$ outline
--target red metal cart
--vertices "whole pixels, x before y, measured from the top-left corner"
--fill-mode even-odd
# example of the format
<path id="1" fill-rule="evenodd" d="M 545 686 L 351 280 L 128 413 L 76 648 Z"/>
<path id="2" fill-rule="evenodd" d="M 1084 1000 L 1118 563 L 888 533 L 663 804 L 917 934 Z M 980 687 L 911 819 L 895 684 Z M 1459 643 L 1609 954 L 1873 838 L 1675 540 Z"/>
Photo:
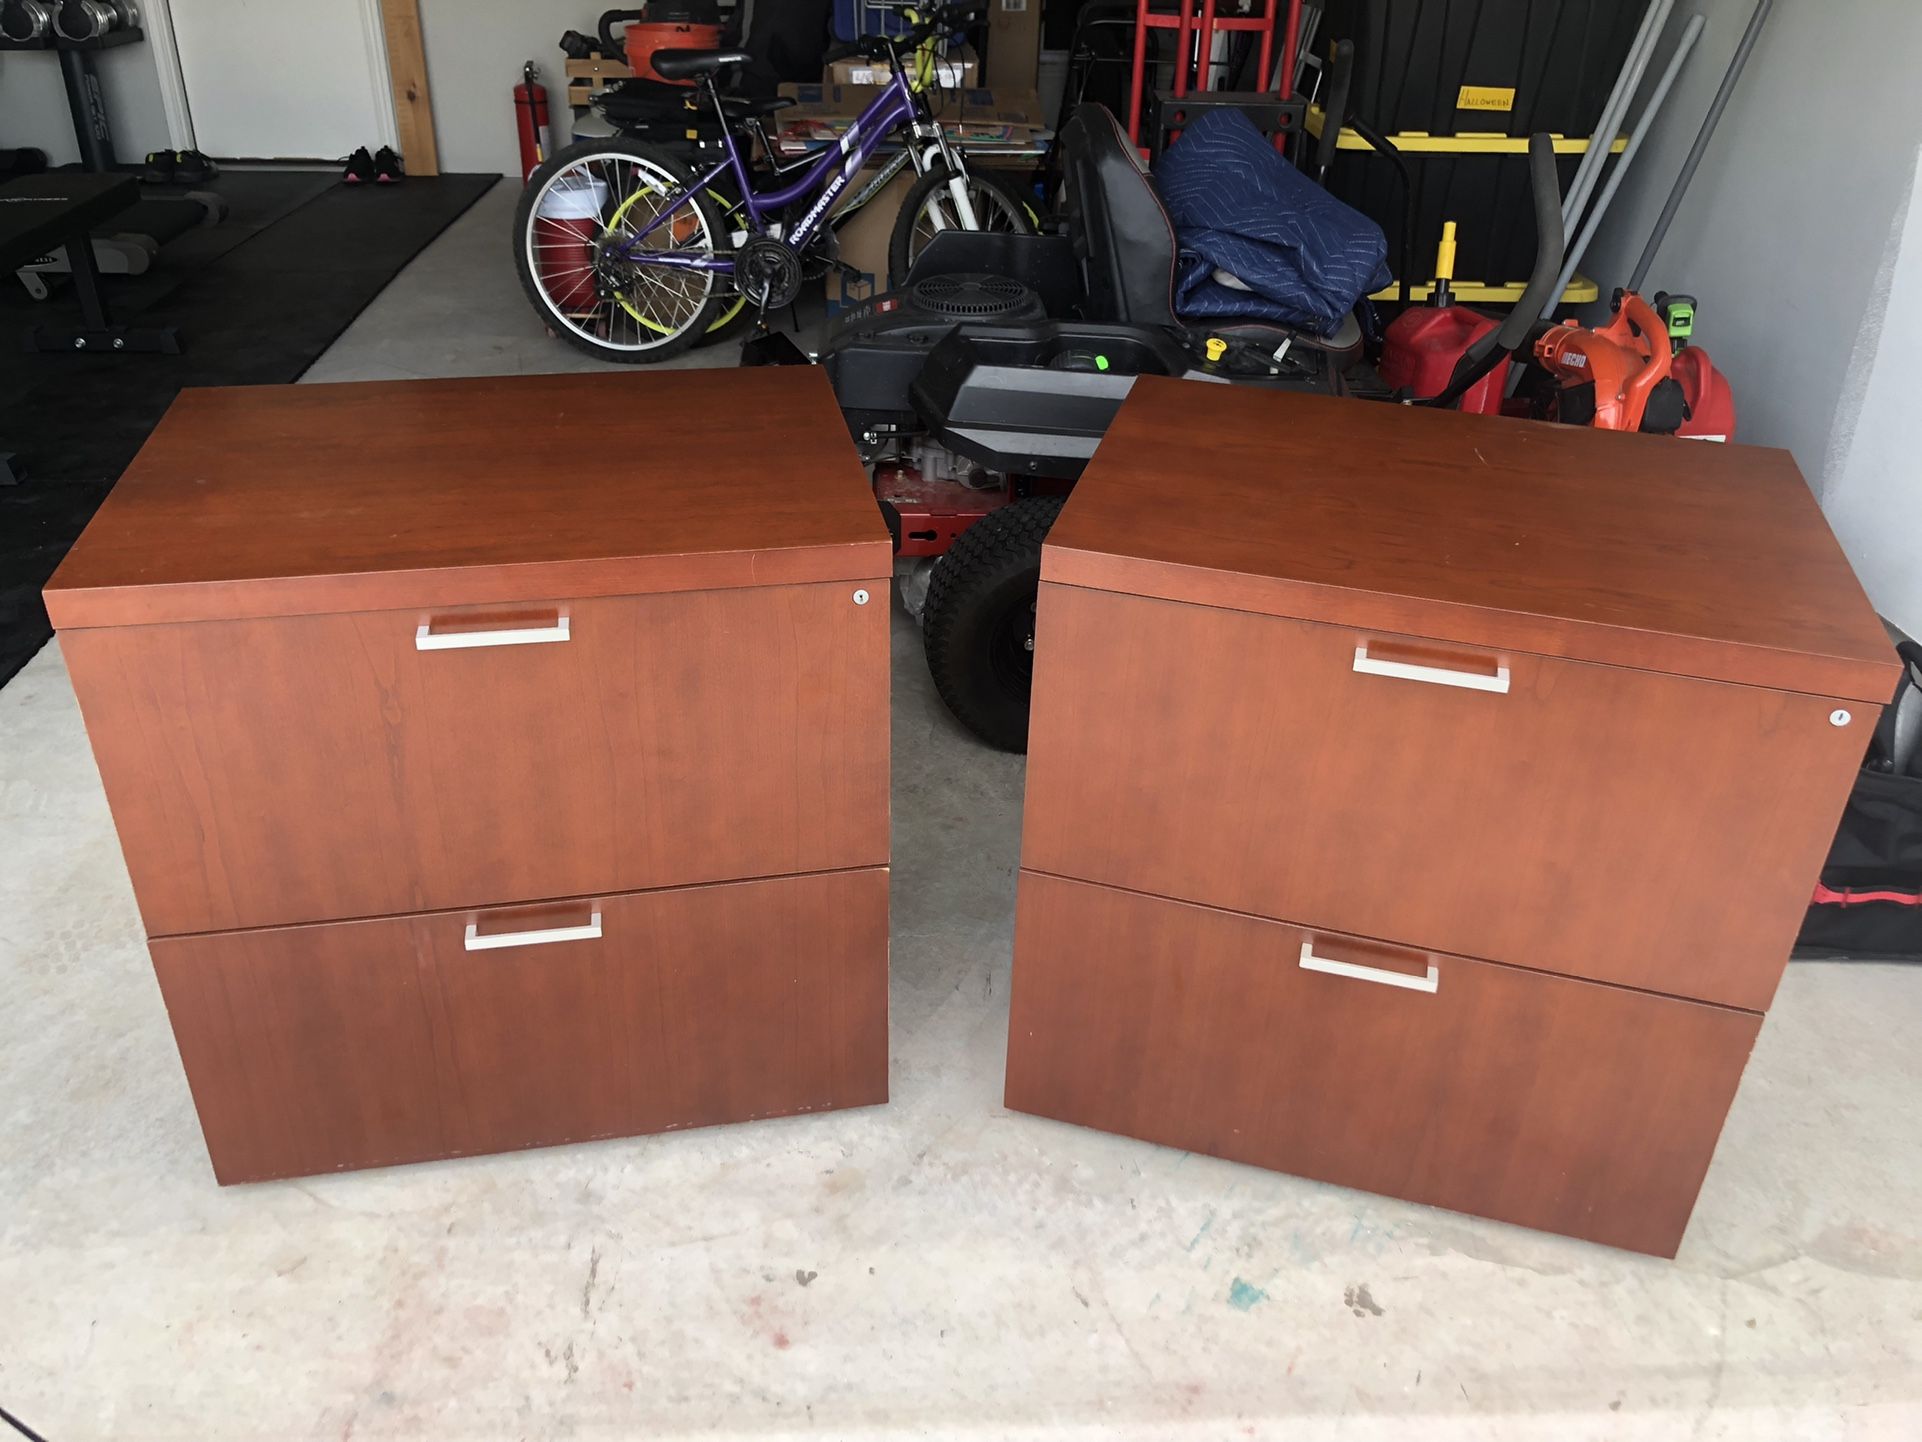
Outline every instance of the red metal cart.
<path id="1" fill-rule="evenodd" d="M 1282 0 L 1263 0 L 1263 14 L 1226 17 L 1217 14 L 1217 0 L 1177 0 L 1174 11 L 1151 10 L 1151 0 L 1138 0 L 1132 64 L 1132 79 L 1127 122 L 1130 139 L 1140 146 L 1148 40 L 1151 29 L 1177 31 L 1173 92 L 1178 98 L 1195 90 L 1213 90 L 1210 58 L 1217 33 L 1253 32 L 1260 37 L 1258 76 L 1264 84 L 1271 72 L 1276 34 L 1275 20 Z M 1281 40 L 1282 52 L 1279 93 L 1286 96 L 1292 87 L 1303 0 L 1286 0 Z"/>

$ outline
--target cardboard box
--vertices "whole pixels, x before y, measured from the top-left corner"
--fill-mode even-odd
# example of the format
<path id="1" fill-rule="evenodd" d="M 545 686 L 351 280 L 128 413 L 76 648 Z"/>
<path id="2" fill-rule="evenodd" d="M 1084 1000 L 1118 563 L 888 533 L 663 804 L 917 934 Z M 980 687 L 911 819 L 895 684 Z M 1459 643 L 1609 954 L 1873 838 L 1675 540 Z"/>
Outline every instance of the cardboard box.
<path id="1" fill-rule="evenodd" d="M 1041 43 L 1041 0 L 988 0 L 988 34 L 985 76 L 987 84 L 998 89 L 1028 92 L 1037 91 L 1039 58 Z"/>
<path id="2" fill-rule="evenodd" d="M 893 73 L 888 60 L 857 57 L 833 62 L 824 70 L 823 83 L 859 86 L 885 85 Z M 977 87 L 979 81 L 979 60 L 971 47 L 964 44 L 951 49 L 936 60 L 936 84 L 943 90 Z"/>
<path id="3" fill-rule="evenodd" d="M 1030 155 L 1043 150 L 1051 134 L 1042 123 L 1038 98 L 1033 91 L 963 90 L 945 97 L 939 113 L 950 140 L 966 144 L 971 154 L 999 151 Z M 772 117 L 779 128 L 775 144 L 785 158 L 837 141 L 870 102 L 881 92 L 881 87 L 823 83 L 787 83 L 779 91 L 797 102 Z"/>
<path id="4" fill-rule="evenodd" d="M 830 272 L 827 296 L 831 314 L 883 291 L 888 287 L 888 250 L 901 205 L 917 177 L 909 167 L 895 177 L 863 207 L 835 230 L 839 259 L 859 273 L 853 277 L 842 271 Z M 859 194 L 873 178 L 873 170 L 864 170 L 851 182 L 850 193 Z"/>
<path id="5" fill-rule="evenodd" d="M 917 177 L 911 167 L 903 170 L 857 212 L 836 228 L 838 256 L 842 261 L 885 285 L 888 271 L 888 252 L 894 228 L 903 202 Z M 852 184 L 851 189 L 857 194 L 873 179 L 873 171 L 863 171 Z"/>

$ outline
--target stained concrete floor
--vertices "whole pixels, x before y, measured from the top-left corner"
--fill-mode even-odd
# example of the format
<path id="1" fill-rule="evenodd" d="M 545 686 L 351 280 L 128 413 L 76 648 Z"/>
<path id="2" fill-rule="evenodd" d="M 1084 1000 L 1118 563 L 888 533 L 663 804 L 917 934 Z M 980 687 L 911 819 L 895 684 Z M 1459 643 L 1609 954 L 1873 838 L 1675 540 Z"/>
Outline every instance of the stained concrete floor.
<path id="1" fill-rule="evenodd" d="M 0 694 L 0 1401 L 52 1442 L 100 1438 L 1378 1438 L 1915 1439 L 1922 1418 L 1922 967 L 1794 965 L 1769 1016 L 1678 1261 L 1660 1262 L 1009 1114 L 999 1104 L 1023 764 L 970 742 L 933 696 L 910 622 L 897 613 L 894 692 L 893 1102 L 882 1109 L 222 1191 L 205 1161 L 102 794 L 58 651 L 50 647 Z M 313 379 L 568 369 L 573 355 L 540 335 L 508 269 L 503 186 L 416 262 L 316 368 Z"/>

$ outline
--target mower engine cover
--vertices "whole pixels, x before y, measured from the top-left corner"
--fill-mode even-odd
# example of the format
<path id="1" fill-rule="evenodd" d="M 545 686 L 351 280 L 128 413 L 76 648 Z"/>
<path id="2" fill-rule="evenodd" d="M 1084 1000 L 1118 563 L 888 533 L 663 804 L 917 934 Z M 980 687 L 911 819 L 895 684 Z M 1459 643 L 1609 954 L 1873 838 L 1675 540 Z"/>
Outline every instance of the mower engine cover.
<path id="1" fill-rule="evenodd" d="M 1233 110 L 1209 110 L 1184 131 L 1158 162 L 1154 179 L 1177 232 L 1176 313 L 1185 320 L 1259 320 L 1295 326 L 1324 337 L 1333 331 L 1365 295 L 1391 282 L 1386 239 L 1378 224 L 1321 189 L 1287 161 L 1245 115 Z"/>
<path id="2" fill-rule="evenodd" d="M 912 281 L 906 286 L 844 310 L 831 323 L 822 349 L 823 363 L 852 434 L 857 437 L 877 425 L 911 425 L 915 420 L 908 390 L 936 344 L 961 323 L 1021 324 L 1046 320 L 1046 310 L 1037 292 L 1010 277 L 986 274 L 939 274 Z"/>

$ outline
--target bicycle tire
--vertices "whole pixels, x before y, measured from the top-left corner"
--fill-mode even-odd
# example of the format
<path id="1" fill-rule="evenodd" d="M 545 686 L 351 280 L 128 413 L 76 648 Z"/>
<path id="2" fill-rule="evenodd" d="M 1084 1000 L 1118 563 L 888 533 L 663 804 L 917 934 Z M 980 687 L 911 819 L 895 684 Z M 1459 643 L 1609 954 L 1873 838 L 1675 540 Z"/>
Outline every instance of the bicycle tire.
<path id="1" fill-rule="evenodd" d="M 613 138 L 583 141 L 560 150 L 531 175 L 516 206 L 513 241 L 515 264 L 525 294 L 550 329 L 575 348 L 603 359 L 625 364 L 653 364 L 680 354 L 701 339 L 726 308 L 722 302 L 730 284 L 725 276 L 715 274 L 702 299 L 670 331 L 640 312 L 646 307 L 615 289 L 613 303 L 597 300 L 596 309 L 608 304 L 607 339 L 590 333 L 580 317 L 565 310 L 543 282 L 535 262 L 536 247 L 544 243 L 534 228 L 538 205 L 557 179 L 568 172 L 591 174 L 582 166 L 599 158 L 612 166 L 630 166 L 660 190 L 687 185 L 694 178 L 676 156 L 642 143 Z M 713 199 L 703 191 L 693 191 L 674 211 L 689 208 L 705 231 L 707 253 L 721 257 L 731 248 L 727 223 Z M 613 205 L 618 217 L 640 194 L 640 185 Z M 624 324 L 615 312 L 625 311 L 631 322 L 631 343 L 616 339 Z M 649 329 L 664 331 L 659 339 L 642 341 Z M 681 223 L 670 218 L 670 229 Z"/>
<path id="2" fill-rule="evenodd" d="M 903 200 L 890 237 L 889 252 L 890 287 L 897 288 L 904 284 L 915 255 L 914 236 L 918 221 L 931 196 L 945 191 L 953 174 L 945 162 L 937 162 L 929 171 L 918 178 Z M 966 171 L 969 188 L 992 194 L 1016 234 L 1034 234 L 1033 212 L 1024 197 L 1003 178 L 983 169 L 977 168 Z"/>

